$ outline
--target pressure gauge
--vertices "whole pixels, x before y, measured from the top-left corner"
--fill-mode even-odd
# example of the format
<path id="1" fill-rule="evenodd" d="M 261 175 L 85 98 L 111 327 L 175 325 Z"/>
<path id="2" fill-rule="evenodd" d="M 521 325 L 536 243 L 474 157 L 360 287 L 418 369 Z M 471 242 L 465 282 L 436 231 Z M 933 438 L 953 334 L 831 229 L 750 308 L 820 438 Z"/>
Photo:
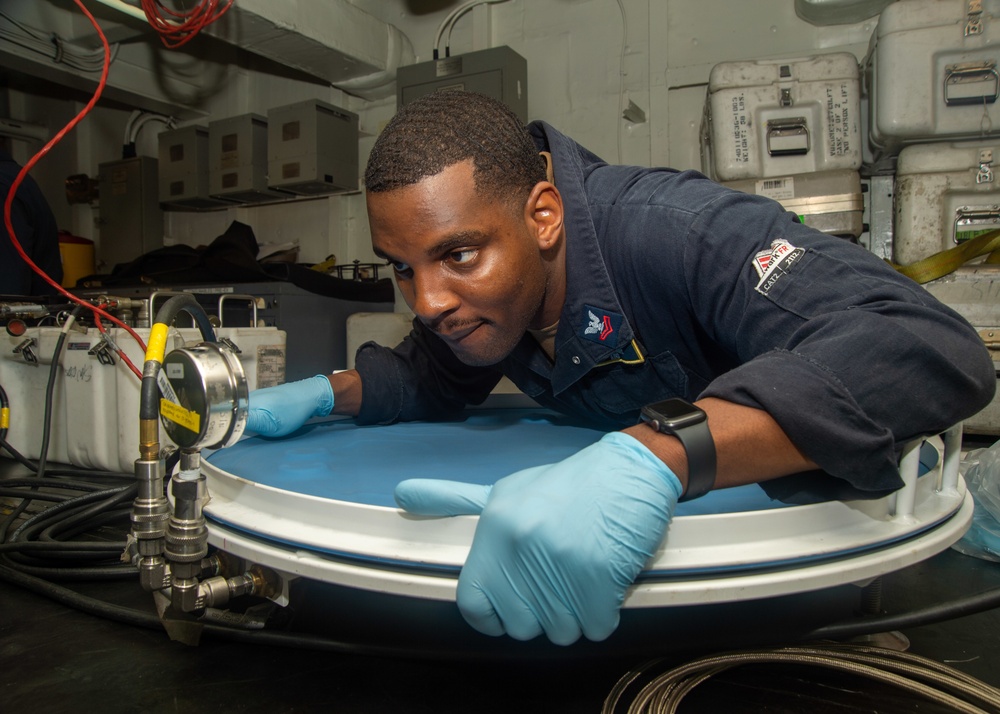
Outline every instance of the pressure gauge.
<path id="1" fill-rule="evenodd" d="M 249 391 L 245 374 L 234 344 L 206 342 L 173 350 L 164 358 L 159 377 L 161 422 L 170 438 L 181 448 L 222 448 L 237 442 L 242 435 L 246 425 L 249 399 Z"/>

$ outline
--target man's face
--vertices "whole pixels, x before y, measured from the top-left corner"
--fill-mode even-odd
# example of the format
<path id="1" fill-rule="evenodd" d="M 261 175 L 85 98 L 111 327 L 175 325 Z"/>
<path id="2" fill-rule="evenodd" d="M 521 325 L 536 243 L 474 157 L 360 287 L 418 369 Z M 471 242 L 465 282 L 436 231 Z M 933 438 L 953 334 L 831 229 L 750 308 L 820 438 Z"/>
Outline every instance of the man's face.
<path id="1" fill-rule="evenodd" d="M 417 184 L 382 193 L 368 193 L 367 201 L 374 252 L 389 261 L 404 299 L 419 320 L 442 339 L 464 363 L 481 366 L 495 364 L 511 352 L 539 312 L 546 296 L 547 272 L 537 237 L 523 211 L 512 210 L 508 203 L 487 201 L 476 194 L 471 159 L 451 166 Z"/>

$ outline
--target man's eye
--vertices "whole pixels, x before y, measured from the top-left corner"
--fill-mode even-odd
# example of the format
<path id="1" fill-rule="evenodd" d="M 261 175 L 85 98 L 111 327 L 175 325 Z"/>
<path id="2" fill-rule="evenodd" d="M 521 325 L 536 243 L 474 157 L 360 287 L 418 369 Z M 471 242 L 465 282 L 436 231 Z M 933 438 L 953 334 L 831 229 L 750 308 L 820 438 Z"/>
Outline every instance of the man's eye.
<path id="1" fill-rule="evenodd" d="M 465 250 L 454 251 L 448 255 L 452 262 L 459 264 L 467 263 L 476 257 L 477 251 L 473 249 L 467 249 Z"/>
<path id="2" fill-rule="evenodd" d="M 399 261 L 387 260 L 386 265 L 391 267 L 395 272 L 399 273 L 403 273 L 407 272 L 411 267 L 407 264 Z"/>

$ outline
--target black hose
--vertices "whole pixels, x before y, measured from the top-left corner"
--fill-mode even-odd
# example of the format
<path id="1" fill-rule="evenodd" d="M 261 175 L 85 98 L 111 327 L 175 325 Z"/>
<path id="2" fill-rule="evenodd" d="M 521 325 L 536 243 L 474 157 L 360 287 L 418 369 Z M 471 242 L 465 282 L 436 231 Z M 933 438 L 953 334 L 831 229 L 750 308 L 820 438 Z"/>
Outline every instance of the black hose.
<path id="1" fill-rule="evenodd" d="M 188 312 L 193 318 L 200 331 L 203 340 L 207 342 L 215 342 L 215 336 L 214 329 L 206 312 L 193 296 L 189 294 L 173 296 L 165 302 L 157 312 L 153 324 L 171 325 L 178 314 L 182 311 Z M 159 390 L 156 381 L 156 370 L 147 374 L 147 365 L 144 365 L 140 390 L 139 413 L 139 420 L 152 421 L 159 419 Z"/>
<path id="2" fill-rule="evenodd" d="M 52 506 L 26 520 L 14 531 L 9 540 L 13 542 L 20 540 L 27 540 L 36 532 L 42 530 L 52 520 L 67 516 L 66 511 L 99 502 L 102 506 L 106 501 L 113 505 L 123 498 L 129 496 L 135 485 L 129 485 L 90 493 L 75 497 Z"/>
<path id="3" fill-rule="evenodd" d="M 52 539 L 56 536 L 83 523 L 87 523 L 114 506 L 118 505 L 124 501 L 132 502 L 137 492 L 138 486 L 133 484 L 122 489 L 115 495 L 111 496 L 102 502 L 94 504 L 62 519 L 44 529 L 39 535 L 39 539 L 44 540 Z"/>
<path id="4" fill-rule="evenodd" d="M 88 520 L 80 523 L 74 528 L 60 532 L 61 539 L 56 542 L 65 542 L 83 533 L 87 533 L 105 525 L 117 523 L 129 523 L 132 510 L 131 507 L 100 513 Z M 40 541 L 56 541 L 56 539 L 50 537 L 49 533 L 46 531 L 40 535 Z"/>
<path id="5" fill-rule="evenodd" d="M 73 497 L 62 494 L 38 493 L 32 495 L 32 500 L 61 502 L 69 499 Z M 24 497 L 24 493 L 16 489 L 9 489 L 0 487 L 0 496 L 20 499 Z"/>
<path id="6" fill-rule="evenodd" d="M 387 658 L 419 660 L 460 660 L 464 661 L 495 660 L 496 656 L 486 651 L 476 651 L 471 649 L 423 648 L 417 650 L 395 646 L 352 643 L 314 635 L 263 630 L 241 630 L 219 625 L 203 624 L 203 633 L 222 639 L 245 644 L 299 648 L 334 653 Z M 77 610 L 129 625 L 162 631 L 165 627 L 157 615 L 99 600 L 23 572 L 0 565 L 0 579 L 26 589 Z M 541 652 L 526 652 L 518 655 L 520 659 L 549 661 L 552 654 Z"/>
<path id="7" fill-rule="evenodd" d="M 46 468 L 46 477 L 59 476 L 71 477 L 86 476 L 93 478 L 115 478 L 135 480 L 134 473 L 117 472 L 71 467 L 56 468 Z M 7 451 L 12 458 L 33 473 L 37 472 L 38 464 L 25 457 L 6 441 L 5 437 L 0 436 L 0 448 Z"/>
<path id="8" fill-rule="evenodd" d="M 56 377 L 58 373 L 61 355 L 66 338 L 66 327 L 60 331 L 51 361 L 45 395 L 42 440 L 36 474 L 37 478 L 43 478 L 45 474 L 45 466 L 48 456 L 49 441 L 51 436 L 52 406 Z M 24 511 L 30 503 L 31 499 L 23 496 L 21 501 L 0 525 L 0 542 L 4 542 L 9 528 Z M 81 304 L 74 308 L 69 319 L 74 322 L 85 307 Z"/>
<path id="9" fill-rule="evenodd" d="M 865 618 L 824 626 L 805 635 L 804 640 L 830 639 L 835 640 L 846 639 L 859 636 L 928 625 L 975 614 L 1000 607 L 1000 586 L 978 594 L 961 598 L 900 614 Z"/>
<path id="10" fill-rule="evenodd" d="M 186 311 L 191 315 L 200 331 L 203 340 L 207 342 L 215 342 L 215 336 L 214 329 L 205 310 L 191 294 L 173 296 L 165 302 L 157 312 L 155 317 L 154 324 L 160 323 L 170 326 L 180 311 Z"/>
<path id="11" fill-rule="evenodd" d="M 0 544 L 0 553 L 9 552 L 24 552 L 41 551 L 48 555 L 68 552 L 81 553 L 95 553 L 104 552 L 120 554 L 127 544 L 123 541 L 119 542 L 105 541 L 74 541 L 70 542 L 58 541 L 17 541 Z"/>
<path id="12" fill-rule="evenodd" d="M 6 393 L 1 384 L 0 386 L 0 409 L 9 409 L 9 401 Z M 8 427 L 0 423 L 0 439 L 5 439 L 8 431 Z"/>
<path id="13" fill-rule="evenodd" d="M 158 421 L 159 417 L 159 394 L 155 374 L 151 375 L 143 375 L 140 388 L 140 397 L 139 420 L 147 420 Z"/>
<path id="14" fill-rule="evenodd" d="M 56 482 L 51 479 L 40 479 L 29 477 L 23 477 L 21 478 L 5 479 L 0 482 L 4 487 L 11 488 L 37 487 L 42 486 L 56 488 L 63 490 L 73 490 L 91 492 L 107 489 L 107 485 L 95 484 L 69 480 Z M 55 495 L 60 496 L 60 494 L 45 494 L 48 495 Z M 36 495 L 32 493 L 33 499 Z M 41 494 L 37 495 L 40 499 Z"/>

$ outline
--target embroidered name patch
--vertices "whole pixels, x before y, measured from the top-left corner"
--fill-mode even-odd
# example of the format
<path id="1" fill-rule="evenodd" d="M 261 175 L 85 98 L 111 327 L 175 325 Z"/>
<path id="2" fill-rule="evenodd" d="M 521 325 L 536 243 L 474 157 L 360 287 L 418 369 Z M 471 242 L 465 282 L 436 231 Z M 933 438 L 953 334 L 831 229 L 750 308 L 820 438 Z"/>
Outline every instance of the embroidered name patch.
<path id="1" fill-rule="evenodd" d="M 586 305 L 583 309 L 583 323 L 581 327 L 581 334 L 584 338 L 609 347 L 616 347 L 618 340 L 618 332 L 624 316 Z"/>
<path id="2" fill-rule="evenodd" d="M 758 252 L 753 259 L 753 265 L 759 277 L 755 290 L 760 293 L 766 295 L 772 286 L 801 258 L 805 251 L 792 245 L 787 240 L 779 239 L 772 242 L 770 250 Z"/>

